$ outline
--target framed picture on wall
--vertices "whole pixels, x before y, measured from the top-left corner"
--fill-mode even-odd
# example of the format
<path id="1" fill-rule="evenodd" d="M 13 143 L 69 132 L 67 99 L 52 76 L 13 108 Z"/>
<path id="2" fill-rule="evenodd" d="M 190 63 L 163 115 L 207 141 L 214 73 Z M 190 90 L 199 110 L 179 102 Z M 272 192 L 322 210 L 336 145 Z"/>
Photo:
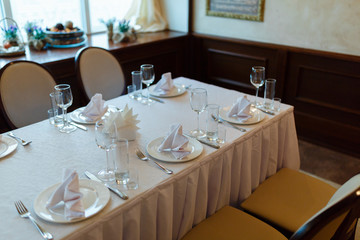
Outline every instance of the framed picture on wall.
<path id="1" fill-rule="evenodd" d="M 209 16 L 213 16 L 233 18 L 248 20 L 257 21 L 263 21 L 264 10 L 265 0 L 207 0 L 206 14 Z"/>

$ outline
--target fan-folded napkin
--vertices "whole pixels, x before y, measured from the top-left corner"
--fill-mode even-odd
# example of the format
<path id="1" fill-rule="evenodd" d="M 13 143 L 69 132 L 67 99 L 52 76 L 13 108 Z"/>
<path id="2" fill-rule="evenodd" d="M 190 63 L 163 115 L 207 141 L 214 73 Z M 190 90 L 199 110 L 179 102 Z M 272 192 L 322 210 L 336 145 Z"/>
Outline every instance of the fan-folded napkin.
<path id="1" fill-rule="evenodd" d="M 173 80 L 172 79 L 171 72 L 166 73 L 162 74 L 162 77 L 156 85 L 154 89 L 155 92 L 161 92 L 162 94 L 166 94 L 171 91 L 174 86 Z"/>
<path id="2" fill-rule="evenodd" d="M 173 156 L 177 159 L 181 159 L 188 155 L 191 151 L 187 148 L 189 140 L 182 133 L 182 125 L 178 124 L 175 124 L 171 125 L 170 130 L 159 147 L 158 146 L 158 151 L 163 152 L 171 152 Z"/>
<path id="3" fill-rule="evenodd" d="M 79 180 L 78 175 L 76 171 L 71 169 L 64 169 L 62 182 L 50 197 L 46 207 L 50 209 L 55 208 L 59 203 L 64 202 L 64 215 L 66 219 L 70 220 L 76 218 L 85 217 L 84 209 L 81 200 L 83 196 L 79 189 Z"/>
<path id="4" fill-rule="evenodd" d="M 237 118 L 242 122 L 243 122 L 252 117 L 250 110 L 251 104 L 247 98 L 246 94 L 245 96 L 242 97 L 237 99 L 237 100 L 228 113 L 228 117 L 233 117 Z"/>
<path id="5" fill-rule="evenodd" d="M 135 140 L 136 138 L 136 131 L 140 128 L 136 125 L 141 121 L 136 119 L 138 115 L 138 114 L 134 115 L 133 113 L 133 109 L 131 107 L 130 110 L 127 104 L 123 110 L 123 111 L 110 112 L 109 116 L 106 118 L 105 123 L 104 131 L 111 133 L 116 133 L 117 138 L 124 138 L 130 141 L 131 140 Z"/>
<path id="6" fill-rule="evenodd" d="M 102 98 L 102 94 L 96 93 L 91 99 L 87 106 L 85 108 L 82 112 L 82 115 L 86 117 L 86 121 L 96 121 L 102 117 L 107 111 L 108 110 L 108 106 L 105 106 L 105 102 Z"/>

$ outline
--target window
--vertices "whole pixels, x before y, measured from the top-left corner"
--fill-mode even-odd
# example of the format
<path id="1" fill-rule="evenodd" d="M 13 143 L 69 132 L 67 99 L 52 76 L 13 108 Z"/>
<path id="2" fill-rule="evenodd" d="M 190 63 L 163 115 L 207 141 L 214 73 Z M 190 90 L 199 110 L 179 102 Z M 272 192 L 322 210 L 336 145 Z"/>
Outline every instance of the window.
<path id="1" fill-rule="evenodd" d="M 88 33 L 100 32 L 106 30 L 105 25 L 99 22 L 100 19 L 107 20 L 113 18 L 117 20 L 123 19 L 133 0 L 70 0 L 19 0 L 3 0 L 1 8 L 3 16 L 13 18 L 17 23 L 22 31 L 24 31 L 24 27 L 27 21 L 35 22 L 43 28 L 48 27 L 50 28 L 58 23 L 64 24 L 67 21 L 72 21 L 74 27 L 78 27 Z M 22 35 L 25 36 L 25 31 Z"/>
<path id="2" fill-rule="evenodd" d="M 118 20 L 122 20 L 130 7 L 132 1 L 128 0 L 89 0 L 90 17 L 91 27 L 92 32 L 94 32 L 105 31 L 106 29 L 105 25 L 98 20 L 102 19 L 106 21 L 114 17 Z"/>

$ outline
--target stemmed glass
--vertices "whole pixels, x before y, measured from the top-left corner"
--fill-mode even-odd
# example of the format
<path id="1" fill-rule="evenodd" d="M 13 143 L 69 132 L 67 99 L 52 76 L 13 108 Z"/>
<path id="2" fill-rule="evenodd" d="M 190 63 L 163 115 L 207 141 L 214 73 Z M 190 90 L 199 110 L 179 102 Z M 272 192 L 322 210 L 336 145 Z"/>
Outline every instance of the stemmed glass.
<path id="1" fill-rule="evenodd" d="M 200 113 L 204 111 L 207 105 L 207 93 L 206 89 L 200 88 L 193 88 L 195 89 L 191 89 L 190 98 L 190 103 L 192 110 L 196 112 L 197 114 L 197 129 L 191 131 L 190 134 L 195 137 L 201 137 L 205 136 L 205 131 L 201 130 L 200 129 L 200 119 L 199 117 Z"/>
<path id="2" fill-rule="evenodd" d="M 55 97 L 56 105 L 63 109 L 63 117 L 64 125 L 58 130 L 61 132 L 68 133 L 72 132 L 76 130 L 75 126 L 69 124 L 67 113 L 67 109 L 71 106 L 73 102 L 73 98 L 71 90 L 70 85 L 66 84 L 60 84 L 55 86 L 55 91 L 62 94 L 56 94 Z"/>
<path id="3" fill-rule="evenodd" d="M 109 151 L 117 146 L 114 142 L 116 139 L 116 129 L 106 126 L 106 119 L 102 119 L 98 121 L 97 121 L 95 125 L 95 140 L 98 147 L 105 150 L 106 152 L 106 169 L 104 169 L 98 172 L 98 175 L 102 180 L 107 181 L 111 181 L 115 180 L 115 174 L 113 165 L 110 160 L 109 157 Z"/>
<path id="4" fill-rule="evenodd" d="M 150 105 L 153 101 L 149 99 L 149 87 L 153 82 L 155 78 L 154 67 L 153 65 L 149 64 L 144 64 L 140 66 L 141 75 L 141 79 L 143 83 L 147 86 L 147 97 L 148 98 L 144 99 L 143 103 L 148 104 Z"/>
<path id="5" fill-rule="evenodd" d="M 261 86 L 263 86 L 265 78 L 265 67 L 259 66 L 255 66 L 251 68 L 253 69 L 252 70 L 250 76 L 250 80 L 253 86 L 255 86 L 256 90 L 256 96 L 254 106 L 256 107 L 259 105 L 257 101 L 258 97 L 258 91 Z"/>

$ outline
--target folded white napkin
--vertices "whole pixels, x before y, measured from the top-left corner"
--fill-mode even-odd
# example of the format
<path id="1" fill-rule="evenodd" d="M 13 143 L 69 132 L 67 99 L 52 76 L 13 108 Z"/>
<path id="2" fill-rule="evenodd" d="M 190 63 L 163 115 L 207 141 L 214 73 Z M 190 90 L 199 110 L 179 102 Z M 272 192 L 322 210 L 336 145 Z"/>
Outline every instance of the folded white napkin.
<path id="1" fill-rule="evenodd" d="M 71 169 L 64 169 L 63 174 L 63 178 L 62 182 L 58 187 L 53 193 L 49 199 L 47 203 L 46 207 L 50 209 L 55 208 L 59 203 L 64 202 L 64 215 L 66 219 L 70 220 L 76 218 L 84 217 L 84 210 L 81 199 L 82 199 L 83 195 L 79 190 L 79 180 L 78 175 L 76 171 Z"/>
<path id="2" fill-rule="evenodd" d="M 182 134 L 182 125 L 178 124 L 175 124 L 171 125 L 170 130 L 159 147 L 158 146 L 158 151 L 163 152 L 171 152 L 176 159 L 181 159 L 188 155 L 191 151 L 188 147 L 188 142 L 189 142 L 188 138 L 183 135 Z"/>
<path id="3" fill-rule="evenodd" d="M 233 117 L 238 118 L 239 121 L 243 122 L 252 117 L 250 110 L 251 104 L 246 95 L 241 98 L 238 98 L 237 100 L 228 113 L 228 117 Z"/>
<path id="4" fill-rule="evenodd" d="M 96 121 L 102 117 L 107 111 L 108 110 L 108 106 L 104 106 L 105 102 L 102 98 L 102 94 L 96 93 L 91 99 L 90 101 L 81 114 L 86 117 L 86 121 L 92 121 L 90 122 Z"/>
<path id="5" fill-rule="evenodd" d="M 132 108 L 129 109 L 127 104 L 123 110 L 123 111 L 110 112 L 108 117 L 106 118 L 105 123 L 104 131 L 111 133 L 116 133 L 117 138 L 124 138 L 130 141 L 131 140 L 135 140 L 136 138 L 136 131 L 140 128 L 136 125 L 141 121 L 136 119 L 138 115 L 138 114 L 134 115 L 133 112 Z"/>
<path id="6" fill-rule="evenodd" d="M 162 74 L 162 77 L 156 85 L 154 89 L 155 92 L 159 92 L 163 94 L 166 94 L 170 92 L 174 86 L 173 80 L 172 79 L 171 72 L 166 73 Z"/>

